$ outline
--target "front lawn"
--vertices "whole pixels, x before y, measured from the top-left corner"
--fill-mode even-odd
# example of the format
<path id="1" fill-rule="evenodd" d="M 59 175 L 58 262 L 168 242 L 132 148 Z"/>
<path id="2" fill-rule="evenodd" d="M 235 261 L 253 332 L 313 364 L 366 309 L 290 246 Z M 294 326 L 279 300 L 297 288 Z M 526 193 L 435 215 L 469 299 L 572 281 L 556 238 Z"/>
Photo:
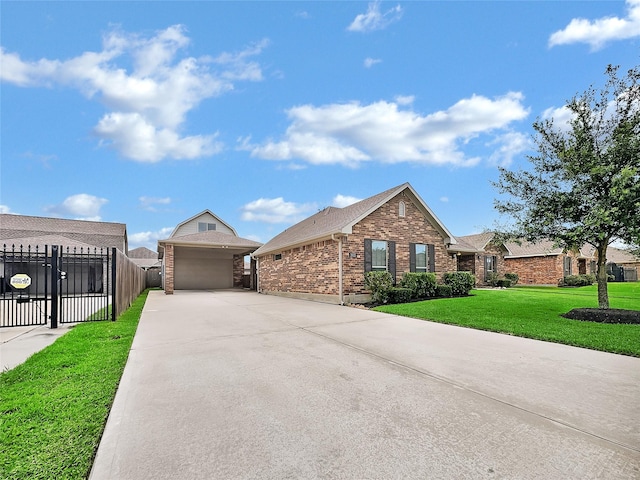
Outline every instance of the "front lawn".
<path id="1" fill-rule="evenodd" d="M 606 324 L 567 319 L 560 316 L 574 308 L 597 307 L 597 286 L 575 288 L 541 287 L 519 287 L 503 290 L 473 290 L 469 297 L 438 299 L 405 304 L 380 306 L 374 310 L 438 322 L 491 331 L 616 353 L 640 357 L 640 325 Z M 614 308 L 640 310 L 640 282 L 609 283 L 610 307 Z"/>
<path id="2" fill-rule="evenodd" d="M 115 322 L 105 321 L 79 324 L 47 348 L 33 355 L 24 363 L 0 375 L 0 442 L 2 453 L 0 457 L 0 479 L 83 479 L 88 476 L 130 349 L 147 293 L 145 291 Z"/>

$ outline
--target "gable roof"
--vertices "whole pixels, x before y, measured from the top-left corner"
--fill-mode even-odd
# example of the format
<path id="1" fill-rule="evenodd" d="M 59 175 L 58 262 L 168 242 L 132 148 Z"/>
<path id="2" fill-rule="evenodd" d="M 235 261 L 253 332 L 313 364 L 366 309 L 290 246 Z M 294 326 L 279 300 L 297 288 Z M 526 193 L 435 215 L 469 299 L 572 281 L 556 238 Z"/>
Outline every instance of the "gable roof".
<path id="1" fill-rule="evenodd" d="M 351 234 L 353 226 L 400 193 L 405 192 L 414 203 L 440 232 L 448 243 L 457 243 L 452 235 L 421 198 L 409 183 L 405 183 L 343 208 L 329 207 L 286 229 L 254 252 L 254 257 L 310 243 L 331 237 L 330 235 Z"/>
<path id="2" fill-rule="evenodd" d="M 474 253 L 484 251 L 485 247 L 490 243 L 494 236 L 494 232 L 484 232 L 482 233 L 456 237 L 457 243 L 455 246 L 449 248 L 449 250 L 457 252 Z"/>
<path id="3" fill-rule="evenodd" d="M 203 210 L 203 211 L 176 225 L 169 238 L 173 237 L 178 230 L 183 226 L 203 215 L 208 214 L 212 216 L 219 222 L 225 226 L 237 236 L 236 230 L 230 225 L 212 212 L 208 209 Z"/>
<path id="4" fill-rule="evenodd" d="M 65 246 L 75 246 L 79 243 L 95 247 L 116 247 L 126 253 L 127 247 L 127 240 L 126 225 L 121 223 L 103 222 L 80 220 L 7 214 L 0 214 L 0 241 L 7 244 L 22 240 L 34 239 L 49 236 L 52 243 Z"/>
<path id="5" fill-rule="evenodd" d="M 145 247 L 139 247 L 129 251 L 128 257 L 131 259 L 153 259 L 158 260 L 158 253 L 151 250 Z"/>
<path id="6" fill-rule="evenodd" d="M 158 241 L 158 245 L 161 259 L 164 254 L 164 247 L 168 245 L 192 247 L 213 248 L 222 248 L 235 253 L 240 252 L 252 252 L 262 245 L 261 243 L 226 233 L 211 230 L 209 231 L 170 238 Z"/>

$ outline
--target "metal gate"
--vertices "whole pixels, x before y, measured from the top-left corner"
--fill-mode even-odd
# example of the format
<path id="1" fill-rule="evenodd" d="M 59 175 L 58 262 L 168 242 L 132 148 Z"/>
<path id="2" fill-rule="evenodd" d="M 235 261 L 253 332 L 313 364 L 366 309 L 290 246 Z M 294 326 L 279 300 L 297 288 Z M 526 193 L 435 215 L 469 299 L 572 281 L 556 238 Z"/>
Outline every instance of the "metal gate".
<path id="1" fill-rule="evenodd" d="M 50 324 L 50 328 L 57 328 L 58 323 L 70 323 L 101 320 L 115 320 L 115 310 L 112 306 L 115 293 L 116 265 L 114 261 L 115 248 L 77 248 L 53 246 L 36 247 L 26 246 L 3 246 L 0 267 L 0 327 L 39 325 Z"/>

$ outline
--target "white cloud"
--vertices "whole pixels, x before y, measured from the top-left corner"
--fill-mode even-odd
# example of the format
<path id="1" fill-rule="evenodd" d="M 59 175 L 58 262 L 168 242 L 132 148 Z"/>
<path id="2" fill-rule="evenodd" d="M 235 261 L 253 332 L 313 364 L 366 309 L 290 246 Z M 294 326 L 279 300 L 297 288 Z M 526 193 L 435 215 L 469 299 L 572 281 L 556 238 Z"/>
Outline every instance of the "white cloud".
<path id="1" fill-rule="evenodd" d="M 441 196 L 439 200 L 444 203 L 445 203 L 449 202 L 449 198 L 445 196 Z"/>
<path id="2" fill-rule="evenodd" d="M 343 195 L 338 193 L 332 200 L 332 206 L 340 208 L 343 208 L 358 202 L 362 200 L 362 199 L 356 197 Z"/>
<path id="3" fill-rule="evenodd" d="M 157 245 L 157 241 L 168 238 L 173 230 L 173 227 L 166 227 L 156 231 L 137 232 L 128 235 L 129 247 L 130 249 L 144 246 L 155 251 Z"/>
<path id="4" fill-rule="evenodd" d="M 624 19 L 615 16 L 605 17 L 591 21 L 587 19 L 581 18 L 572 19 L 570 23 L 562 30 L 557 31 L 552 34 L 549 39 L 549 47 L 575 43 L 586 43 L 590 45 L 593 52 L 604 47 L 608 43 L 638 37 L 640 37 L 640 0 L 626 0 L 627 15 Z"/>
<path id="5" fill-rule="evenodd" d="M 12 214 L 10 207 L 9 207 L 6 205 L 0 205 L 0 214 Z"/>
<path id="6" fill-rule="evenodd" d="M 312 203 L 298 204 L 291 202 L 287 202 L 281 197 L 271 199 L 263 198 L 253 201 L 243 206 L 241 218 L 246 221 L 259 221 L 269 223 L 294 223 L 299 221 L 306 217 L 309 213 L 317 209 L 317 205 Z"/>
<path id="7" fill-rule="evenodd" d="M 357 15 L 353 21 L 347 28 L 348 31 L 360 32 L 364 33 L 383 29 L 392 23 L 399 20 L 402 16 L 403 11 L 399 4 L 383 13 L 379 10 L 381 1 L 377 0 L 368 4 L 368 8 L 366 13 Z"/>
<path id="8" fill-rule="evenodd" d="M 139 197 L 140 205 L 142 209 L 154 212 L 157 211 L 156 205 L 168 205 L 172 202 L 170 197 L 161 197 L 163 198 L 155 197 L 151 197 L 143 196 Z"/>
<path id="9" fill-rule="evenodd" d="M 415 100 L 415 96 L 409 95 L 407 96 L 399 95 L 395 97 L 395 100 L 398 105 L 408 105 L 412 104 Z"/>
<path id="10" fill-rule="evenodd" d="M 87 97 L 103 103 L 110 111 L 101 118 L 94 130 L 104 145 L 110 145 L 127 158 L 143 162 L 156 162 L 166 158 L 189 159 L 212 155 L 220 151 L 223 147 L 214 141 L 217 134 L 182 136 L 180 127 L 185 123 L 187 114 L 207 98 L 216 97 L 234 89 L 236 81 L 259 81 L 263 78 L 261 66 L 250 58 L 260 54 L 269 42 L 263 40 L 237 53 L 222 53 L 217 58 L 207 57 L 195 58 L 184 55 L 190 41 L 183 26 L 175 25 L 148 37 L 113 30 L 104 37 L 102 52 L 85 52 L 78 56 L 64 61 L 43 59 L 34 62 L 24 61 L 16 54 L 0 49 L 1 80 L 25 87 L 56 85 L 70 86 L 79 90 Z M 131 64 L 129 71 L 121 65 Z"/>
<path id="11" fill-rule="evenodd" d="M 490 156 L 489 161 L 491 164 L 506 167 L 510 165 L 515 157 L 525 151 L 530 149 L 532 146 L 529 136 L 519 132 L 508 132 L 497 137 L 487 145 L 493 146 L 497 145 L 498 147 Z"/>
<path id="12" fill-rule="evenodd" d="M 82 193 L 67 197 L 61 204 L 45 207 L 45 211 L 53 215 L 62 216 L 70 216 L 76 219 L 97 221 L 101 221 L 100 211 L 101 207 L 109 201 L 106 199 L 97 197 L 89 194 Z"/>
<path id="13" fill-rule="evenodd" d="M 382 60 L 380 59 L 376 59 L 368 57 L 364 60 L 364 64 L 365 68 L 370 68 L 374 65 L 382 62 Z"/>
<path id="14" fill-rule="evenodd" d="M 358 167 L 362 162 L 377 161 L 384 163 L 415 162 L 424 164 L 469 166 L 479 163 L 479 157 L 467 158 L 458 146 L 481 135 L 496 136 L 504 132 L 512 122 L 524 119 L 528 114 L 528 109 L 523 106 L 523 97 L 521 93 L 511 92 L 503 96 L 492 99 L 476 95 L 459 101 L 447 109 L 423 116 L 409 109 L 400 109 L 398 103 L 381 101 L 366 105 L 355 102 L 344 104 L 331 104 L 318 107 L 307 105 L 290 108 L 287 113 L 291 121 L 281 141 L 269 140 L 260 145 L 251 145 L 246 141 L 241 147 L 250 150 L 253 156 L 271 160 L 286 160 L 299 159 L 315 165 L 328 164 L 340 164 L 353 168 Z"/>

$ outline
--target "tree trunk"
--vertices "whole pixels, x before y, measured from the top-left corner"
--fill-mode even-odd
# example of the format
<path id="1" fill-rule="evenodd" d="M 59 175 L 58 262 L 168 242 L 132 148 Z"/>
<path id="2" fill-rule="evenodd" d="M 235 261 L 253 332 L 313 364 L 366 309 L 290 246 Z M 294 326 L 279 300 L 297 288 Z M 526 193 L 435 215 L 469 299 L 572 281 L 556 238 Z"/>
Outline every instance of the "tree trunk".
<path id="1" fill-rule="evenodd" d="M 598 296 L 598 307 L 601 309 L 609 309 L 608 286 L 607 282 L 606 261 L 607 242 L 604 242 L 596 247 L 598 255 L 597 262 L 597 274 Z"/>

